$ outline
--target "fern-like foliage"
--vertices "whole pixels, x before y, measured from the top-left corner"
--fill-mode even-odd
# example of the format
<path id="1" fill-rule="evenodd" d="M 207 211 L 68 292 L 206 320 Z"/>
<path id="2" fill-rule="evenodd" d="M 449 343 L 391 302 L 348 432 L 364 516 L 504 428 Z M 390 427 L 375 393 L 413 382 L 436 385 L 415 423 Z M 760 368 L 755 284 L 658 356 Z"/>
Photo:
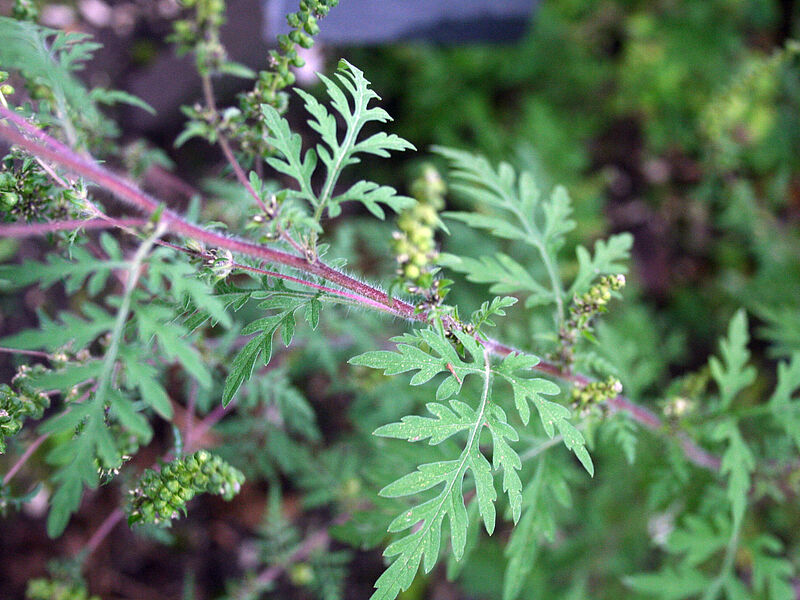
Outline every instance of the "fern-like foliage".
<path id="1" fill-rule="evenodd" d="M 251 377 L 254 368 L 260 356 L 264 365 L 268 364 L 272 356 L 273 335 L 279 330 L 285 347 L 289 345 L 294 335 L 296 323 L 295 313 L 302 309 L 306 320 L 312 328 L 316 328 L 319 321 L 320 303 L 320 295 L 291 291 L 280 284 L 276 290 L 255 295 L 254 298 L 266 298 L 257 306 L 271 314 L 249 323 L 241 332 L 243 335 L 255 334 L 234 358 L 223 391 L 222 400 L 224 407 L 231 401 L 242 383 Z"/>
<path id="2" fill-rule="evenodd" d="M 440 550 L 443 521 L 448 519 L 452 552 L 457 561 L 463 556 L 468 535 L 468 522 L 464 488 L 465 477 L 470 474 L 479 511 L 488 534 L 495 530 L 497 494 L 494 485 L 493 471 L 503 472 L 502 486 L 507 495 L 513 521 L 519 521 L 522 510 L 522 484 L 518 472 L 522 465 L 519 456 L 511 444 L 520 438 L 508 419 L 493 388 L 494 378 L 502 378 L 512 386 L 514 404 L 523 423 L 527 424 L 530 416 L 529 401 L 536 406 L 545 432 L 552 438 L 557 427 L 567 447 L 573 450 L 589 472 L 594 470 L 582 434 L 568 421 L 570 410 L 542 396 L 560 393 L 559 387 L 545 379 L 525 377 L 521 375 L 539 361 L 535 357 L 513 354 L 494 367 L 487 351 L 471 336 L 459 331 L 453 333 L 466 355 L 462 357 L 448 339 L 433 329 L 424 329 L 394 339 L 399 351 L 374 351 L 352 358 L 349 363 L 380 369 L 387 375 L 416 371 L 411 380 L 411 385 L 421 385 L 441 373 L 447 374 L 436 390 L 436 401 L 426 405 L 433 417 L 407 416 L 399 422 L 380 427 L 374 432 L 376 436 L 403 439 L 412 442 L 428 440 L 430 445 L 438 445 L 458 434 L 467 435 L 461 451 L 454 459 L 422 464 L 413 472 L 384 487 L 379 494 L 385 497 L 413 496 L 440 485 L 439 493 L 403 512 L 388 525 L 391 533 L 412 531 L 388 546 L 384 554 L 388 558 L 397 557 L 375 584 L 377 589 L 372 598 L 392 599 L 409 587 L 420 565 L 426 573 L 436 564 Z M 481 379 L 481 394 L 476 408 L 453 396 L 461 394 L 464 381 L 471 376 Z M 491 463 L 485 455 L 481 441 L 484 430 L 488 431 L 493 450 Z"/>
<path id="3" fill-rule="evenodd" d="M 128 273 L 125 290 L 106 307 L 88 302 L 83 305 L 83 318 L 65 311 L 56 321 L 41 313 L 40 329 L 23 331 L 4 338 L 0 342 L 18 348 L 60 353 L 70 359 L 50 370 L 30 375 L 28 385 L 37 390 L 60 391 L 66 402 L 40 426 L 41 433 L 63 440 L 48 455 L 46 460 L 57 468 L 52 478 L 55 487 L 48 519 L 48 533 L 52 536 L 60 535 L 80 503 L 84 487 L 93 488 L 100 484 L 102 473 L 114 473 L 140 444 L 148 443 L 153 433 L 146 414 L 150 410 L 164 418 L 172 417 L 172 407 L 156 367 L 141 360 L 141 355 L 151 355 L 154 348 L 165 361 L 176 360 L 201 386 L 211 387 L 211 375 L 197 351 L 186 338 L 191 331 L 177 318 L 176 308 L 192 303 L 224 326 L 231 326 L 231 320 L 221 300 L 210 293 L 209 286 L 199 279 L 191 266 L 163 250 L 150 251 L 155 238 L 146 239 L 131 259 L 126 260 L 117 241 L 105 234 L 101 239 L 101 256 L 94 256 L 85 246 L 73 245 L 71 258 L 50 258 L 48 262 L 3 266 L 0 275 L 8 286 L 21 286 L 36 282 L 45 289 L 60 280 L 71 293 L 83 290 L 90 296 L 97 296 L 110 284 L 109 275 L 119 268 Z M 89 349 L 99 340 L 104 342 L 103 358 L 95 358 Z"/>
<path id="4" fill-rule="evenodd" d="M 313 223 L 317 226 L 325 210 L 331 218 L 341 213 L 341 204 L 348 201 L 359 201 L 377 217 L 383 219 L 385 214 L 380 204 L 384 204 L 397 211 L 414 203 L 413 199 L 398 195 L 393 188 L 362 180 L 357 182 L 345 191 L 335 195 L 335 188 L 344 169 L 359 162 L 358 154 L 371 154 L 387 158 L 391 151 L 414 149 L 413 145 L 396 135 L 379 132 L 359 140 L 363 127 L 372 122 L 384 123 L 392 119 L 383 108 L 369 106 L 373 100 L 379 99 L 362 72 L 343 59 L 335 76 L 338 82 L 323 75 L 319 75 L 331 100 L 331 106 L 344 122 L 344 131 L 337 131 L 337 117 L 310 94 L 300 89 L 295 90 L 304 100 L 306 109 L 311 116 L 309 124 L 320 136 L 322 142 L 303 153 L 300 135 L 292 132 L 288 122 L 270 105 L 262 105 L 263 116 L 271 134 L 266 140 L 278 153 L 267 161 L 273 168 L 295 179 L 300 189 L 291 191 L 291 196 L 307 202 L 314 213 Z M 319 162 L 326 168 L 324 182 L 318 192 L 312 188 L 312 179 Z"/>
<path id="5" fill-rule="evenodd" d="M 480 207 L 481 212 L 447 212 L 445 216 L 487 231 L 498 237 L 523 243 L 537 250 L 544 272 L 542 277 L 536 277 L 527 267 L 505 253 L 474 258 L 446 255 L 442 264 L 466 274 L 468 280 L 491 285 L 489 291 L 496 294 L 527 293 L 526 306 L 555 304 L 562 319 L 565 299 L 586 292 L 597 277 L 607 274 L 626 272 L 625 261 L 629 256 L 633 238 L 628 234 L 621 234 L 596 242 L 594 256 L 582 246 L 577 247 L 578 272 L 571 286 L 565 287 L 558 265 L 558 254 L 566 241 L 566 236 L 575 226 L 570 198 L 565 188 L 557 186 L 546 200 L 530 172 L 524 171 L 518 174 L 509 163 L 501 163 L 496 169 L 483 157 L 455 149 L 436 147 L 435 151 L 450 161 L 453 191 Z"/>
<path id="6" fill-rule="evenodd" d="M 99 102 L 107 104 L 128 103 L 153 113 L 152 108 L 140 99 L 122 91 L 111 91 L 100 88 L 88 91 L 73 73 L 82 70 L 85 64 L 101 46 L 84 33 L 58 31 L 31 23 L 0 16 L 0 39 L 4 40 L 0 47 L 0 68 L 19 71 L 29 80 L 45 87 L 51 92 L 54 103 L 51 117 L 71 135 L 75 135 L 73 119 L 79 121 L 91 130 L 107 135 L 114 135 L 117 129 L 103 116 L 95 105 Z"/>

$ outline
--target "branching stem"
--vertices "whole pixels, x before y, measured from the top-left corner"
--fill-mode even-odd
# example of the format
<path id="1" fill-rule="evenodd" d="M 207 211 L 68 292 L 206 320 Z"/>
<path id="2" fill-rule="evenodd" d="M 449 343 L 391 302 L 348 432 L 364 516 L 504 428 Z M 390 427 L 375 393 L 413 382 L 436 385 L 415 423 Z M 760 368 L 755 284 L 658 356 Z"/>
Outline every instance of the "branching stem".
<path id="1" fill-rule="evenodd" d="M 365 305 L 407 320 L 427 322 L 427 314 L 416 312 L 412 304 L 390 296 L 378 288 L 353 278 L 325 264 L 318 258 L 310 260 L 243 240 L 224 236 L 190 223 L 173 211 L 164 208 L 161 218 L 173 234 L 178 234 L 210 245 L 292 268 L 319 277 L 360 297 L 352 299 Z M 127 203 L 149 214 L 159 209 L 161 204 L 129 182 L 98 165 L 83 158 L 56 140 L 37 129 L 11 110 L 0 107 L 0 116 L 8 119 L 37 141 L 29 139 L 5 123 L 0 123 L 0 136 L 24 148 L 34 155 L 43 157 L 93 181 L 108 190 Z M 626 397 L 620 395 L 607 401 L 611 409 L 628 411 L 632 418 L 647 429 L 669 433 L 660 418 L 651 411 L 632 402 Z M 672 433 L 688 459 L 696 465 L 714 471 L 719 471 L 721 459 L 696 445 L 684 432 Z M 555 364 L 543 360 L 533 369 L 560 379 L 585 385 L 593 380 L 589 377 L 575 373 L 566 373 Z M 483 340 L 489 352 L 501 356 L 506 356 L 517 350 L 493 340 Z M 295 282 L 306 285 L 310 282 L 296 278 Z M 558 296 L 559 286 L 554 286 L 554 293 Z M 285 280 L 287 276 L 275 274 Z"/>

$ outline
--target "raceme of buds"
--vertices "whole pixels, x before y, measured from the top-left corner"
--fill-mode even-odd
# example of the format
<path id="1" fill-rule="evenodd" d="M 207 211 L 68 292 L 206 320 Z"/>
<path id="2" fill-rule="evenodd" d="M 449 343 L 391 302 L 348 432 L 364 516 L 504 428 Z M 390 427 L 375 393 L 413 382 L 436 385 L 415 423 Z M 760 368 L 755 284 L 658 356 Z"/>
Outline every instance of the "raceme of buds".
<path id="1" fill-rule="evenodd" d="M 414 206 L 401 212 L 397 222 L 399 230 L 393 233 L 393 247 L 398 265 L 398 274 L 406 283 L 411 292 L 429 290 L 433 284 L 433 274 L 438 253 L 435 244 L 434 234 L 439 222 L 438 212 L 444 207 L 445 184 L 438 172 L 433 166 L 427 165 L 421 175 L 412 183 L 411 191 L 417 202 Z"/>
<path id="2" fill-rule="evenodd" d="M 292 31 L 278 36 L 278 49 L 269 50 L 269 69 L 260 71 L 254 90 L 238 96 L 241 119 L 239 125 L 233 132 L 235 137 L 240 141 L 243 150 L 250 150 L 262 155 L 269 152 L 269 148 L 264 147 L 263 139 L 267 131 L 263 121 L 261 105 L 268 104 L 282 114 L 288 106 L 288 95 L 281 90 L 295 83 L 295 75 L 290 69 L 305 66 L 297 51 L 297 45 L 308 50 L 314 45 L 313 36 L 319 33 L 318 20 L 328 14 L 329 10 L 338 4 L 338 0 L 304 0 L 300 2 L 298 11 L 287 16 L 287 22 Z"/>
<path id="3" fill-rule="evenodd" d="M 16 435 L 22 427 L 24 420 L 28 418 L 40 419 L 44 411 L 50 404 L 48 397 L 36 390 L 30 388 L 26 383 L 28 369 L 21 369 L 19 374 L 11 381 L 16 390 L 5 384 L 0 385 L 0 455 L 6 451 L 6 438 Z"/>
<path id="4" fill-rule="evenodd" d="M 186 513 L 186 503 L 199 493 L 213 493 L 229 500 L 238 493 L 244 480 L 244 475 L 225 461 L 205 450 L 200 450 L 189 456 L 176 459 L 164 465 L 160 472 L 149 469 L 145 470 L 136 488 L 130 491 L 130 497 L 126 509 L 129 524 L 140 523 L 168 523 L 182 512 Z"/>
<path id="5" fill-rule="evenodd" d="M 26 600 L 101 600 L 98 596 L 93 595 L 89 596 L 88 592 L 85 586 L 80 583 L 41 578 L 36 578 L 28 581 L 26 592 Z"/>
<path id="6" fill-rule="evenodd" d="M 612 293 L 620 291 L 625 286 L 626 280 L 624 274 L 604 275 L 584 294 L 575 296 L 569 310 L 569 318 L 559 333 L 560 347 L 557 358 L 566 369 L 573 363 L 573 348 L 580 335 L 590 336 L 591 322 L 597 314 L 606 312 L 608 303 L 612 297 Z"/>
<path id="7" fill-rule="evenodd" d="M 193 15 L 189 18 L 176 21 L 173 27 L 173 33 L 169 40 L 177 43 L 179 55 L 194 51 L 198 70 L 202 75 L 217 72 L 226 61 L 226 52 L 219 39 L 219 30 L 224 22 L 225 0 L 182 0 L 182 6 L 193 10 Z"/>
<path id="8" fill-rule="evenodd" d="M 578 323 L 585 322 L 592 318 L 596 313 L 605 311 L 605 307 L 611 298 L 612 292 L 621 290 L 626 284 L 625 275 L 619 274 L 617 275 L 608 275 L 604 276 L 583 295 L 575 297 L 570 308 L 571 318 L 575 319 Z"/>
<path id="9" fill-rule="evenodd" d="M 606 380 L 593 382 L 583 386 L 575 386 L 572 390 L 571 399 L 574 407 L 583 412 L 587 411 L 593 407 L 597 406 L 622 393 L 623 387 L 620 381 L 613 376 L 609 376 Z"/>

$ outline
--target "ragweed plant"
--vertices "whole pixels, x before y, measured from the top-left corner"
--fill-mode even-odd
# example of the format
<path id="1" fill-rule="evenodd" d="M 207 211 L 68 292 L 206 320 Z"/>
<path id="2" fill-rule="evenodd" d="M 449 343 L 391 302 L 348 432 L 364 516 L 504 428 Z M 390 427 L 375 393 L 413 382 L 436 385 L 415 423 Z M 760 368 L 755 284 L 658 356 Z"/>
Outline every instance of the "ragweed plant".
<path id="1" fill-rule="evenodd" d="M 310 141 L 284 115 L 295 43 L 307 47 L 332 2 L 303 1 L 287 22 L 293 28 L 238 109 L 217 109 L 211 82 L 217 73 L 250 74 L 228 63 L 217 32 L 223 21 L 221 2 L 196 0 L 175 29 L 181 52 L 194 52 L 204 85 L 204 103 L 185 111 L 191 119 L 178 144 L 197 136 L 220 145 L 240 188 L 241 210 L 226 213 L 226 222 L 204 222 L 204 205 L 184 216 L 90 156 L 89 150 L 115 155 L 115 147 L 101 141 L 115 132 L 95 105 L 105 98 L 134 99 L 84 88 L 72 72 L 98 48 L 83 37 L 2 18 L 0 30 L 14 34 L 0 51 L 0 66 L 24 80 L 29 95 L 4 89 L 0 136 L 14 146 L 3 164 L 3 237 L 48 236 L 46 256 L 11 261 L 0 268 L 4 290 L 61 288 L 72 303 L 62 311 L 38 311 L 39 325 L 4 336 L 0 346 L 19 360 L 15 377 L 0 389 L 0 445 L 15 457 L 0 486 L 2 509 L 18 509 L 32 494 L 12 481 L 39 447 L 46 448 L 37 478 L 48 499 L 47 532 L 57 538 L 99 485 L 118 490 L 127 507 L 114 510 L 87 541 L 82 567 L 126 512 L 130 525 L 168 525 L 181 516 L 194 496 L 205 492 L 231 499 L 243 488 L 245 475 L 270 487 L 268 515 L 256 534 L 260 565 L 229 586 L 228 597 L 256 598 L 286 573 L 290 584 L 323 598 L 341 597 L 351 553 L 326 550 L 332 538 L 360 548 L 383 546 L 385 565 L 371 598 L 393 600 L 445 561 L 448 577 L 478 586 L 465 564 L 480 564 L 488 535 L 507 541 L 502 582 L 481 594 L 508 600 L 535 593 L 564 596 L 562 573 L 576 598 L 598 573 L 609 579 L 607 598 L 626 590 L 663 598 L 790 598 L 798 540 L 790 534 L 796 514 L 784 503 L 795 487 L 800 354 L 778 364 L 774 392 L 765 400 L 750 358 L 747 316 L 739 311 L 708 370 L 715 387 L 694 391 L 701 412 L 682 411 L 666 425 L 654 412 L 620 393 L 646 348 L 644 340 L 633 356 L 608 343 L 598 321 L 624 283 L 632 237 L 624 232 L 595 242 L 592 252 L 570 237 L 576 225 L 569 193 L 561 186 L 545 194 L 532 173 L 452 148 L 434 149 L 449 168 L 449 187 L 461 210 L 443 212 L 446 185 L 429 167 L 407 196 L 356 171 L 361 158 L 414 150 L 413 144 L 384 129 L 391 120 L 363 72 L 343 59 L 333 76 L 319 75 L 327 100 L 295 89 L 309 116 Z M 392 264 L 383 272 L 395 295 L 357 273 L 360 256 L 340 252 L 333 219 L 350 219 L 359 208 L 380 221 L 397 212 L 398 235 L 382 240 L 384 253 L 394 251 L 402 286 Z M 593 562 L 597 534 L 621 529 L 612 511 L 624 499 L 633 528 L 646 540 L 648 519 L 669 524 L 658 569 L 641 542 L 617 540 L 623 572 Z M 302 541 L 298 524 L 289 525 L 278 501 L 284 481 L 301 492 L 303 510 L 323 508 L 330 521 Z M 487 241 L 461 253 L 438 252 L 433 228 L 448 220 L 463 236 Z M 28 594 L 88 595 L 81 585 L 33 580 Z M 458 292 L 470 283 L 488 287 L 470 313 Z M 120 217 L 96 186 L 117 198 L 133 214 Z M 148 468 L 136 459 L 152 446 L 160 457 Z M 349 398 L 349 411 L 325 410 L 341 394 Z M 495 338 L 510 337 L 518 349 Z"/>

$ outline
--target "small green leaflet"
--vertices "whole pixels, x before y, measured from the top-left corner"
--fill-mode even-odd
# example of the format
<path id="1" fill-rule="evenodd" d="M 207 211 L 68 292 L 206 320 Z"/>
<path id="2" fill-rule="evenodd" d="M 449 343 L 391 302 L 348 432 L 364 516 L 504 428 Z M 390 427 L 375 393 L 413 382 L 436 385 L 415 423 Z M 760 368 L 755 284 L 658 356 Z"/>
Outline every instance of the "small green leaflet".
<path id="1" fill-rule="evenodd" d="M 634 591 L 644 594 L 648 594 L 661 600 L 686 600 L 707 590 L 711 582 L 709 578 L 697 569 L 692 567 L 683 567 L 677 568 L 667 567 L 658 573 L 630 575 L 624 579 L 625 584 Z"/>
<path id="2" fill-rule="evenodd" d="M 775 421 L 793 440 L 796 446 L 800 451 L 800 401 L 791 399 L 800 389 L 800 353 L 794 353 L 789 363 L 783 361 L 778 364 L 777 373 L 777 385 L 769 401 L 769 406 Z"/>
<path id="3" fill-rule="evenodd" d="M 469 363 L 464 362 L 450 343 L 431 328 L 427 328 L 393 338 L 399 352 L 385 351 L 373 351 L 351 358 L 348 363 L 383 370 L 385 375 L 394 375 L 414 370 L 419 371 L 411 378 L 410 385 L 421 385 L 440 373 L 445 372 L 451 373 L 439 386 L 436 393 L 436 401 L 443 401 L 459 391 L 466 376 L 484 372 L 480 363 L 483 353 L 473 338 L 461 332 L 456 332 L 456 336 L 473 358 L 473 362 Z"/>
<path id="4" fill-rule="evenodd" d="M 727 409 L 737 394 L 755 380 L 756 374 L 755 367 L 747 365 L 750 355 L 747 346 L 749 338 L 746 313 L 740 309 L 734 316 L 729 325 L 727 339 L 721 340 L 720 345 L 722 360 L 712 356 L 709 362 L 710 371 L 720 389 L 722 407 Z"/>
<path id="5" fill-rule="evenodd" d="M 441 441 L 458 432 L 467 432 L 468 439 L 458 459 L 420 465 L 417 470 L 384 487 L 380 494 L 386 497 L 399 497 L 413 495 L 443 484 L 441 491 L 434 497 L 403 512 L 390 523 L 389 532 L 399 532 L 413 528 L 410 533 L 390 544 L 383 555 L 396 558 L 375 584 L 376 590 L 371 600 L 393 600 L 402 591 L 410 587 L 421 562 L 425 572 L 429 572 L 436 563 L 439 554 L 443 520 L 448 517 L 452 549 L 456 558 L 461 559 L 467 540 L 468 518 L 464 501 L 463 480 L 468 470 L 472 473 L 475 484 L 477 503 L 487 531 L 492 534 L 495 524 L 495 512 L 494 503 L 497 497 L 489 463 L 480 450 L 480 433 L 484 426 L 492 427 L 487 418 L 491 378 L 487 356 L 483 394 L 477 411 L 459 400 L 450 400 L 450 409 L 438 404 L 432 410 L 438 419 L 415 418 L 379 428 L 374 435 L 417 441 L 431 437 L 431 442 Z M 507 435 L 506 430 L 498 435 Z"/>
<path id="6" fill-rule="evenodd" d="M 234 358 L 224 386 L 222 401 L 223 407 L 228 405 L 244 381 L 250 378 L 258 359 L 261 355 L 264 365 L 268 364 L 272 355 L 272 338 L 276 331 L 281 330 L 281 337 L 285 347 L 291 343 L 296 325 L 295 312 L 301 308 L 305 308 L 305 318 L 314 329 L 319 321 L 320 302 L 317 296 L 297 296 L 280 293 L 275 293 L 259 304 L 259 308 L 273 312 L 268 316 L 264 317 L 250 323 L 242 331 L 242 335 L 255 334 Z"/>
<path id="7" fill-rule="evenodd" d="M 372 89 L 361 71 L 343 59 L 335 76 L 338 82 L 323 75 L 319 75 L 331 100 L 331 105 L 344 121 L 345 129 L 341 134 L 337 130 L 337 118 L 311 94 L 299 88 L 294 90 L 304 100 L 306 110 L 312 116 L 308 125 L 320 135 L 321 143 L 303 153 L 301 136 L 292 132 L 288 122 L 270 105 L 262 105 L 262 114 L 271 134 L 266 140 L 279 154 L 267 159 L 268 164 L 278 171 L 295 179 L 300 189 L 290 192 L 293 196 L 307 201 L 315 211 L 315 217 L 320 217 L 324 208 L 330 218 L 340 215 L 342 202 L 359 201 L 376 217 L 383 219 L 385 214 L 380 204 L 388 206 L 397 212 L 414 204 L 413 198 L 397 195 L 396 189 L 361 180 L 337 196 L 332 194 L 343 170 L 359 162 L 358 154 L 371 154 L 387 158 L 391 151 L 401 151 L 415 148 L 412 144 L 396 135 L 379 132 L 359 141 L 359 136 L 364 126 L 371 122 L 384 123 L 392 119 L 383 108 L 369 106 L 370 102 L 381 99 Z M 326 168 L 326 177 L 318 194 L 313 189 L 311 181 L 319 162 Z"/>
<path id="8" fill-rule="evenodd" d="M 543 427 L 547 435 L 553 439 L 557 427 L 567 448 L 573 451 L 588 473 L 594 476 L 594 468 L 592 460 L 585 446 L 585 439 L 579 430 L 569 422 L 572 413 L 566 406 L 545 399 L 542 395 L 554 395 L 560 393 L 560 388 L 554 383 L 541 378 L 526 378 L 518 376 L 517 371 L 528 371 L 540 361 L 536 356 L 522 354 L 509 354 L 494 372 L 510 383 L 513 389 L 514 401 L 523 423 L 527 424 L 530 416 L 529 399 L 536 406 Z"/>
<path id="9" fill-rule="evenodd" d="M 0 339 L 0 345 L 23 349 L 44 349 L 51 352 L 67 347 L 73 351 L 85 348 L 96 339 L 112 329 L 115 318 L 105 310 L 90 302 L 84 302 L 81 306 L 81 312 L 88 318 L 85 320 L 75 314 L 66 311 L 59 313 L 58 321 L 50 319 L 43 311 L 38 311 L 39 329 L 28 329 Z"/>
<path id="10" fill-rule="evenodd" d="M 720 472 L 728 477 L 727 496 L 731 502 L 733 518 L 735 526 L 740 523 L 744 515 L 751 483 L 751 474 L 755 468 L 755 459 L 752 453 L 742 438 L 736 423 L 733 419 L 726 419 L 716 426 L 713 433 L 713 438 L 719 441 L 728 440 L 728 446 L 723 455 Z"/>
<path id="11" fill-rule="evenodd" d="M 729 543 L 731 532 L 731 523 L 728 517 L 718 513 L 712 522 L 703 517 L 695 515 L 687 515 L 682 521 L 680 527 L 675 529 L 668 538 L 667 545 L 670 554 L 681 556 L 682 566 L 687 567 L 695 567 L 703 563 L 717 553 L 723 551 Z"/>
<path id="12" fill-rule="evenodd" d="M 87 282 L 86 290 L 90 296 L 95 296 L 103 290 L 109 276 L 114 269 L 125 269 L 129 265 L 124 259 L 118 244 L 109 234 L 102 234 L 101 239 L 102 246 L 110 256 L 110 260 L 94 256 L 85 247 L 74 245 L 70 248 L 70 258 L 66 258 L 54 253 L 48 254 L 46 263 L 26 259 L 22 264 L 0 265 L 0 280 L 4 280 L 4 285 L 14 288 L 19 288 L 38 282 L 44 290 L 57 283 L 64 283 L 66 295 L 73 295 Z"/>
<path id="13" fill-rule="evenodd" d="M 491 284 L 488 289 L 491 294 L 509 294 L 527 291 L 529 295 L 524 306 L 529 307 L 539 304 L 547 304 L 553 301 L 553 293 L 533 278 L 526 269 L 515 260 L 507 255 L 499 252 L 493 256 L 484 256 L 477 258 L 464 257 L 443 253 L 440 257 L 439 263 L 454 270 L 465 274 L 469 282 Z"/>

